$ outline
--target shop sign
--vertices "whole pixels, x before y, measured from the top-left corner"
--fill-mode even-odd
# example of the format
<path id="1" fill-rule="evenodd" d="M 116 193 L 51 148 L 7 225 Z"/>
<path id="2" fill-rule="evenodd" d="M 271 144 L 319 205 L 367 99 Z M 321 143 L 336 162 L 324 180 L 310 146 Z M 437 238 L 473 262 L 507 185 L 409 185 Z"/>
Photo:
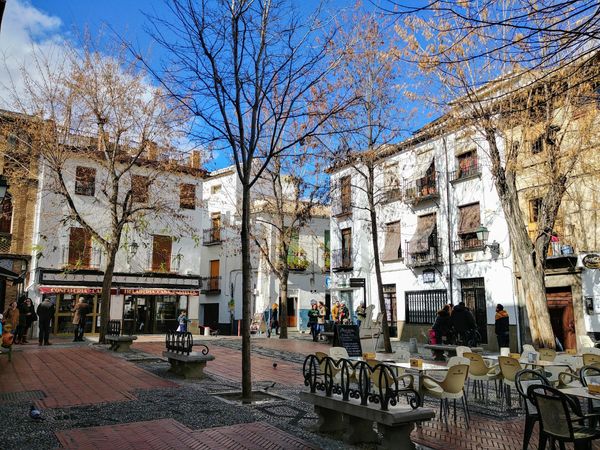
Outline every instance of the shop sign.
<path id="1" fill-rule="evenodd" d="M 588 254 L 583 258 L 582 263 L 585 268 L 590 269 L 600 269 L 600 256 L 599 254 L 591 253 L 592 254 Z"/>
<path id="2" fill-rule="evenodd" d="M 158 289 L 136 288 L 121 288 L 119 293 L 126 295 L 178 295 L 199 296 L 199 290 L 186 290 L 164 289 Z"/>
<path id="3" fill-rule="evenodd" d="M 427 269 L 429 270 L 424 270 L 422 275 L 423 283 L 434 283 L 435 281 L 435 270 Z"/>
<path id="4" fill-rule="evenodd" d="M 58 286 L 54 287 L 40 287 L 39 289 L 40 293 L 45 294 L 47 293 L 54 294 L 62 293 L 67 294 L 97 294 L 102 292 L 102 288 L 82 287 L 63 287 Z"/>

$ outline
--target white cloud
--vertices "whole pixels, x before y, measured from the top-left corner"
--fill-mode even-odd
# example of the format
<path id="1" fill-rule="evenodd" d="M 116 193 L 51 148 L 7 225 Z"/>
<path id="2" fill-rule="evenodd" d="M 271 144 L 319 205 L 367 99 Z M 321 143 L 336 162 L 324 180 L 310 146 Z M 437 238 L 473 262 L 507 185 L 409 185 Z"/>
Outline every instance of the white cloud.
<path id="1" fill-rule="evenodd" d="M 25 0 L 9 0 L 6 5 L 0 36 L 0 107 L 9 108 L 12 102 L 10 101 L 11 93 L 15 88 L 18 92 L 22 86 L 22 81 L 19 71 L 20 67 L 26 67 L 31 68 L 34 63 L 34 52 L 40 52 L 45 55 L 56 55 L 58 60 L 62 54 L 62 45 L 65 39 L 62 33 L 62 21 L 58 18 L 38 9 Z M 14 87 L 10 85 L 14 83 Z"/>

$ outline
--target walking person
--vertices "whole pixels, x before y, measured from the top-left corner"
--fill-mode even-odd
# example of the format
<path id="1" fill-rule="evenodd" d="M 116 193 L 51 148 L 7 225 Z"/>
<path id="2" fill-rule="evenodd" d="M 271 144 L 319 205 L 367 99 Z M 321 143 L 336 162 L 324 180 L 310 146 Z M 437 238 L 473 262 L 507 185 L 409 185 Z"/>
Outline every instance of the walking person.
<path id="1" fill-rule="evenodd" d="M 334 304 L 331 309 L 331 318 L 333 321 L 333 322 L 337 324 L 339 322 L 340 302 L 336 300 L 334 303 Z"/>
<path id="2" fill-rule="evenodd" d="M 318 306 L 316 300 L 311 300 L 311 308 L 308 312 L 308 324 L 310 328 L 310 331 L 313 341 L 317 342 L 318 338 L 318 323 L 319 315 Z"/>
<path id="3" fill-rule="evenodd" d="M 80 342 L 84 341 L 83 337 L 87 311 L 88 309 L 88 305 L 85 301 L 84 297 L 80 297 L 77 304 L 72 310 L 73 314 L 72 322 L 74 326 L 74 337 L 73 342 Z"/>
<path id="4" fill-rule="evenodd" d="M 362 323 L 366 320 L 366 310 L 365 303 L 361 302 L 357 308 L 355 312 L 357 317 L 357 323 L 359 327 L 360 327 Z"/>
<path id="5" fill-rule="evenodd" d="M 52 345 L 49 341 L 49 337 L 51 325 L 51 321 L 54 319 L 55 311 L 55 305 L 51 300 L 46 298 L 38 306 L 37 311 L 39 331 L 38 345 Z"/>
<path id="6" fill-rule="evenodd" d="M 319 315 L 318 316 L 318 333 L 321 333 L 325 331 L 325 326 L 327 311 L 327 309 L 323 301 L 319 301 L 318 306 Z"/>
<path id="7" fill-rule="evenodd" d="M 27 335 L 30 328 L 33 322 L 37 321 L 37 316 L 35 312 L 35 309 L 30 298 L 26 298 L 21 304 L 19 308 L 19 333 L 17 337 L 18 342 L 22 344 L 28 344 Z"/>
<path id="8" fill-rule="evenodd" d="M 346 305 L 344 301 L 343 300 L 340 304 L 338 315 L 338 319 L 339 323 L 344 324 L 349 324 L 351 323 L 351 319 L 349 309 Z"/>
<path id="9" fill-rule="evenodd" d="M 503 304 L 498 304 L 496 308 L 495 321 L 495 332 L 497 339 L 499 349 L 502 348 L 509 348 L 509 317 L 508 313 L 504 309 Z"/>
<path id="10" fill-rule="evenodd" d="M 275 329 L 275 334 L 278 335 L 279 328 L 278 313 L 278 306 L 275 302 L 272 306 L 271 313 L 269 328 L 268 333 L 268 337 L 270 337 L 272 330 Z"/>
<path id="11" fill-rule="evenodd" d="M 9 304 L 8 308 L 4 311 L 3 317 L 4 317 L 3 321 L 5 328 L 8 323 L 10 326 L 10 331 L 13 336 L 16 337 L 16 333 L 19 322 L 19 311 L 17 307 L 17 303 L 18 302 L 14 301 Z"/>
<path id="12" fill-rule="evenodd" d="M 460 341 L 466 345 L 469 333 L 476 329 L 476 322 L 470 310 L 466 307 L 464 302 L 461 302 L 452 309 L 451 318 L 451 323 L 455 332 L 456 338 L 462 340 Z"/>
<path id="13" fill-rule="evenodd" d="M 183 333 L 187 332 L 187 327 L 188 319 L 185 310 L 182 310 L 177 320 L 178 321 L 178 325 L 177 332 Z"/>

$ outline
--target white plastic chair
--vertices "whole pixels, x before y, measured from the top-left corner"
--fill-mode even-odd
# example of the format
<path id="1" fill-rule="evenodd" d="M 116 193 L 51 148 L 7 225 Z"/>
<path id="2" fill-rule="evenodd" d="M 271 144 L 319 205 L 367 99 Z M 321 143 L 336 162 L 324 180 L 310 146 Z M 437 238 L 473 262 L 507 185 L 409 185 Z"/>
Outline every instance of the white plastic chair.
<path id="1" fill-rule="evenodd" d="M 341 359 L 345 359 L 349 358 L 347 351 L 344 347 L 331 347 L 329 350 L 329 356 L 334 359 L 338 360 Z"/>
<path id="2" fill-rule="evenodd" d="M 525 353 L 533 352 L 537 353 L 537 351 L 532 344 L 524 344 L 522 347 L 522 354 L 527 354 Z"/>
<path id="3" fill-rule="evenodd" d="M 510 348 L 508 347 L 504 347 L 500 348 L 500 356 L 506 356 L 508 357 L 510 353 Z"/>
<path id="4" fill-rule="evenodd" d="M 579 335 L 577 336 L 578 346 L 580 348 L 586 348 L 591 347 L 591 348 L 595 347 L 595 344 L 593 340 L 587 335 Z"/>
<path id="5" fill-rule="evenodd" d="M 462 357 L 465 352 L 472 352 L 471 348 L 466 346 L 457 346 L 456 349 L 456 355 L 460 357 Z"/>

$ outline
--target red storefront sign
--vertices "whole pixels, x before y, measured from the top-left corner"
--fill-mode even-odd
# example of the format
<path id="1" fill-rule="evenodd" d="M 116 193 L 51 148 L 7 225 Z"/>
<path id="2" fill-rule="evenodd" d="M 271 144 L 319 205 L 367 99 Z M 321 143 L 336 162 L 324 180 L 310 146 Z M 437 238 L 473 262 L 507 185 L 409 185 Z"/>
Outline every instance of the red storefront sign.
<path id="1" fill-rule="evenodd" d="M 199 290 L 186 290 L 164 289 L 138 288 L 121 288 L 119 293 L 126 295 L 178 295 L 199 296 Z"/>
<path id="2" fill-rule="evenodd" d="M 69 287 L 53 286 L 51 287 L 40 287 L 39 289 L 41 294 L 50 293 L 54 293 L 77 294 L 97 294 L 101 293 L 102 289 L 101 288 L 85 287 Z"/>
<path id="3" fill-rule="evenodd" d="M 186 290 L 164 289 L 138 288 L 111 288 L 111 295 L 117 295 L 121 294 L 126 295 L 178 295 L 199 296 L 199 290 Z M 47 294 L 99 294 L 103 291 L 101 288 L 91 287 L 82 287 L 44 286 L 39 288 L 41 294 Z"/>

